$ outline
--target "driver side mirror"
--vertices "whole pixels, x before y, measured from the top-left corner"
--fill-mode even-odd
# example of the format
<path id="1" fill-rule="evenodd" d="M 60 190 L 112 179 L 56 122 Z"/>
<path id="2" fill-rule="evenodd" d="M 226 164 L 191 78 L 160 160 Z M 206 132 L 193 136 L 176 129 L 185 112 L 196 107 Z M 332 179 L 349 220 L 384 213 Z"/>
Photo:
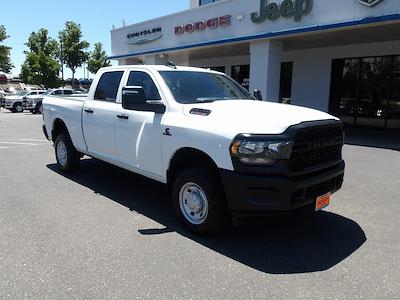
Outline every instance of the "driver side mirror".
<path id="1" fill-rule="evenodd" d="M 161 102 L 156 102 L 152 101 L 152 102 L 147 101 L 147 99 L 143 87 L 139 86 L 127 86 L 122 88 L 122 107 L 128 110 L 145 111 L 154 112 L 160 114 L 165 113 L 166 108 L 164 104 L 160 101 Z"/>
<path id="2" fill-rule="evenodd" d="M 255 99 L 261 101 L 262 101 L 262 95 L 261 91 L 257 90 L 254 90 L 253 94 Z"/>

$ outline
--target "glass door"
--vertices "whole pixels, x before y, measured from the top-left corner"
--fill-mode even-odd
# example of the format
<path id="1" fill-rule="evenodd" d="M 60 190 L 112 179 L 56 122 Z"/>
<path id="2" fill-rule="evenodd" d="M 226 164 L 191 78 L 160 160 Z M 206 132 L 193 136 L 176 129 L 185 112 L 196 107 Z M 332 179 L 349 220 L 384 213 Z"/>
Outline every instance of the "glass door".
<path id="1" fill-rule="evenodd" d="M 400 56 L 385 56 L 381 57 L 353 58 L 333 60 L 332 71 L 330 109 L 330 113 L 340 117 L 345 124 L 365 127 L 386 128 L 399 128 L 400 122 Z"/>
<path id="2" fill-rule="evenodd" d="M 390 97 L 387 109 L 387 128 L 400 129 L 400 56 L 395 56 L 393 62 L 392 82 L 391 87 L 391 97 Z"/>

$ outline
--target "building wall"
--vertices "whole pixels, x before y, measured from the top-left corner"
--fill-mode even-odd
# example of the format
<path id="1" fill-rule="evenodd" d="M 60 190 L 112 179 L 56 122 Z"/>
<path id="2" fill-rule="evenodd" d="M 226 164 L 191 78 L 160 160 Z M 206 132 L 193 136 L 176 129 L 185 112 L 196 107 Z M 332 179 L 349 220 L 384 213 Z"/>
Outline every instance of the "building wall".
<path id="1" fill-rule="evenodd" d="M 194 8 L 199 6 L 199 0 L 190 0 L 190 8 Z"/>
<path id="2" fill-rule="evenodd" d="M 310 14 L 302 17 L 300 21 L 296 21 L 293 17 L 289 18 L 281 17 L 276 21 L 266 20 L 261 23 L 252 23 L 251 14 L 260 10 L 260 0 L 230 0 L 228 1 L 219 1 L 213 4 L 192 9 L 117 29 L 111 31 L 112 51 L 112 56 L 142 53 L 148 51 L 162 51 L 166 49 L 203 43 L 256 35 L 287 30 L 304 27 L 314 27 L 320 25 L 364 19 L 373 16 L 380 16 L 400 13 L 400 0 L 385 0 L 373 9 L 361 4 L 356 0 L 314 0 L 313 8 Z M 231 15 L 231 25 L 179 35 L 175 35 L 175 27 L 178 26 L 219 17 L 226 15 Z M 135 33 L 150 30 L 161 26 L 163 36 L 155 41 L 133 45 L 128 43 L 127 35 Z M 282 0 L 275 0 L 281 4 Z"/>
<path id="3" fill-rule="evenodd" d="M 234 38 L 296 28 L 309 27 L 314 28 L 319 25 L 364 19 L 368 17 L 390 15 L 400 12 L 400 0 L 386 0 L 373 8 L 362 5 L 356 0 L 314 0 L 314 6 L 312 12 L 297 22 L 292 18 L 280 18 L 275 21 L 268 20 L 259 24 L 251 22 L 251 13 L 259 10 L 260 0 L 227 0 L 202 7 L 198 7 L 198 0 L 191 0 L 191 6 L 197 8 L 118 29 L 111 31 L 113 55 L 125 55 L 130 54 L 132 58 L 119 58 L 119 64 L 156 63 L 171 60 L 180 65 L 186 65 L 204 67 L 214 67 L 225 66 L 227 75 L 231 75 L 231 66 L 236 65 L 250 65 L 250 48 L 248 55 L 227 57 L 210 57 L 206 59 L 190 59 L 190 49 L 164 52 L 164 49 L 224 40 Z M 329 104 L 332 59 L 339 58 L 369 56 L 400 55 L 400 41 L 367 44 L 291 51 L 283 52 L 281 57 L 273 58 L 279 65 L 280 61 L 293 61 L 292 96 L 292 103 L 327 111 Z M 182 25 L 221 16 L 231 14 L 231 25 L 197 32 L 176 35 L 174 31 L 175 26 Z M 162 37 L 154 41 L 142 44 L 133 45 L 128 43 L 126 35 L 162 26 Z M 279 83 L 279 71 L 274 70 L 265 75 L 265 80 L 275 74 L 274 81 Z M 268 39 L 250 41 L 250 45 L 260 42 L 268 42 Z M 150 51 L 156 53 L 137 56 L 134 55 L 142 52 Z M 254 88 L 265 90 L 263 96 L 269 90 L 267 86 L 258 87 Z M 275 0 L 281 4 L 283 0 Z"/>
<path id="4" fill-rule="evenodd" d="M 324 48 L 310 49 L 286 52 L 283 53 L 283 61 L 293 61 L 292 100 L 292 104 L 310 107 L 325 111 L 328 111 L 330 94 L 331 70 L 332 60 L 340 58 L 365 57 L 371 56 L 400 55 L 400 40 L 391 42 L 384 42 Z"/>

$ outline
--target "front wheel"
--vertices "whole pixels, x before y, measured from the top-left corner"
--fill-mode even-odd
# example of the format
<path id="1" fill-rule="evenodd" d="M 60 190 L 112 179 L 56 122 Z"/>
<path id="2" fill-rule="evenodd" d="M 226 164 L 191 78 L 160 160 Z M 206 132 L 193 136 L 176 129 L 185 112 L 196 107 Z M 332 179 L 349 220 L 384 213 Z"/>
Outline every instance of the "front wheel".
<path id="1" fill-rule="evenodd" d="M 72 172 L 79 169 L 80 161 L 80 155 L 73 145 L 71 140 L 67 134 L 61 134 L 56 137 L 55 143 L 55 153 L 58 165 L 62 171 L 68 172 Z"/>
<path id="2" fill-rule="evenodd" d="M 24 110 L 23 106 L 21 105 L 23 104 L 19 104 L 19 103 L 15 105 L 14 108 L 15 112 L 20 113 L 22 113 Z"/>
<path id="3" fill-rule="evenodd" d="M 222 230 L 230 223 L 231 219 L 226 203 L 225 196 L 219 178 L 209 170 L 200 167 L 196 167 L 184 171 L 180 174 L 173 185 L 172 198 L 175 211 L 182 225 L 189 230 L 199 234 L 210 233 L 214 233 Z"/>

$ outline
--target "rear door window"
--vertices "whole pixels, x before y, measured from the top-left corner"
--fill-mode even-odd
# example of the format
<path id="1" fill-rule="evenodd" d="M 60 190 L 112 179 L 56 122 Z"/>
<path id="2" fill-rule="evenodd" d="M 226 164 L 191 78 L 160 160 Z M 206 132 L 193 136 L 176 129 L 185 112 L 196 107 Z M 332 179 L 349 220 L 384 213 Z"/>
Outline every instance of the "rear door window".
<path id="1" fill-rule="evenodd" d="M 124 71 L 115 71 L 113 72 L 107 72 L 102 75 L 97 85 L 95 93 L 94 100 L 97 100 L 111 102 L 115 102 L 116 100 L 119 87 Z"/>

